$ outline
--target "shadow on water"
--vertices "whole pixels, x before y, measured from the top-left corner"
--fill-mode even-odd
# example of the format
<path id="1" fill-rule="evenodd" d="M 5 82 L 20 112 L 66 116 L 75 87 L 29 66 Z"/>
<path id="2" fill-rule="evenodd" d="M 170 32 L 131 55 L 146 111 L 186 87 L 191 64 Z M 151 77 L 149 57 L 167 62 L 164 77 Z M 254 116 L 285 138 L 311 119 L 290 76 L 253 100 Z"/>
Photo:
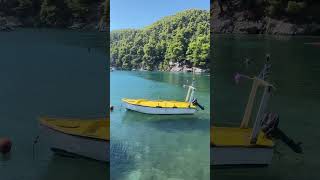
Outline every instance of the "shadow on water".
<path id="1" fill-rule="evenodd" d="M 268 167 L 255 167 L 248 170 L 247 167 L 242 167 L 244 168 L 239 167 L 235 168 L 227 168 L 229 169 L 221 168 L 215 168 L 211 167 L 210 169 L 211 173 L 211 179 L 215 179 L 232 180 L 237 179 L 256 180 L 257 178 L 260 180 L 282 180 L 281 178 L 277 178 L 276 175 L 270 174 Z M 262 173 L 265 176 L 261 176 Z"/>
<path id="2" fill-rule="evenodd" d="M 122 120 L 125 124 L 136 125 L 140 126 L 142 122 L 143 123 L 147 126 L 148 126 L 159 129 L 159 130 L 168 132 L 185 131 L 193 131 L 197 130 L 205 132 L 209 130 L 208 124 L 209 126 L 209 121 L 205 119 L 198 118 L 195 113 L 195 115 L 153 115 L 145 114 L 128 110 L 124 113 L 124 115 Z"/>
<path id="3" fill-rule="evenodd" d="M 80 157 L 76 157 L 72 158 L 70 157 L 66 157 L 54 154 L 50 160 L 49 159 L 47 171 L 45 172 L 42 179 L 51 180 L 63 179 L 74 180 L 85 180 L 92 179 L 93 177 L 98 180 L 99 179 L 104 180 L 108 179 L 109 175 L 109 169 L 110 165 L 109 163 L 101 162 Z"/>

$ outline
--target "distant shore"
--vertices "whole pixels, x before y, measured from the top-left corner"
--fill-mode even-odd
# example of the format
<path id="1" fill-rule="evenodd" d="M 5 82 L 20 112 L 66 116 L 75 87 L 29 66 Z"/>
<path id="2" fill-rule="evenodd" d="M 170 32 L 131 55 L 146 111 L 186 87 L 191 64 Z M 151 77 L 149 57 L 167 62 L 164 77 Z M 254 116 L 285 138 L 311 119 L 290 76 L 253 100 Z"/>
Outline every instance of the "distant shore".
<path id="1" fill-rule="evenodd" d="M 194 73 L 199 74 L 204 73 L 208 73 L 211 71 L 208 69 L 204 69 L 196 67 L 190 67 L 192 68 L 186 67 L 174 67 L 168 70 L 147 70 L 142 68 L 134 69 L 136 68 L 128 69 L 124 69 L 117 67 L 112 66 L 111 68 L 110 66 L 110 70 L 112 71 L 115 70 L 119 70 L 136 71 L 142 71 L 157 72 L 155 71 L 164 72 L 181 72 Z"/>
<path id="2" fill-rule="evenodd" d="M 96 22 L 85 23 L 75 22 L 71 24 L 68 26 L 48 26 L 42 25 L 44 26 L 39 25 L 29 24 L 25 24 L 18 19 L 18 18 L 10 16 L 8 17 L 1 17 L 0 15 L 0 33 L 1 31 L 6 32 L 8 32 L 16 30 L 18 28 L 57 28 L 73 30 L 88 31 L 93 31 L 106 32 L 108 28 L 107 27 L 105 22 L 101 19 L 100 21 Z"/>

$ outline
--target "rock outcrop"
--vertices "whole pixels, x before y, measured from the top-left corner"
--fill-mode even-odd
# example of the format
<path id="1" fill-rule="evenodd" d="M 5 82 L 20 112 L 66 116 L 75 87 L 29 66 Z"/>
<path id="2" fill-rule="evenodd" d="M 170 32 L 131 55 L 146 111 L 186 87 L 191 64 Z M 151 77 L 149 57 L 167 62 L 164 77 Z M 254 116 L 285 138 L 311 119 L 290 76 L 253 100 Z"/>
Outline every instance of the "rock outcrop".
<path id="1" fill-rule="evenodd" d="M 11 16 L 0 16 L 0 31 L 11 31 L 18 27 L 22 26 L 21 22 L 15 17 Z"/>
<path id="2" fill-rule="evenodd" d="M 170 72 L 185 72 L 202 73 L 206 73 L 210 71 L 208 69 L 204 69 L 197 67 L 193 67 L 189 65 L 183 64 L 185 63 L 181 63 L 175 62 L 177 63 L 172 63 L 172 64 L 169 69 Z"/>

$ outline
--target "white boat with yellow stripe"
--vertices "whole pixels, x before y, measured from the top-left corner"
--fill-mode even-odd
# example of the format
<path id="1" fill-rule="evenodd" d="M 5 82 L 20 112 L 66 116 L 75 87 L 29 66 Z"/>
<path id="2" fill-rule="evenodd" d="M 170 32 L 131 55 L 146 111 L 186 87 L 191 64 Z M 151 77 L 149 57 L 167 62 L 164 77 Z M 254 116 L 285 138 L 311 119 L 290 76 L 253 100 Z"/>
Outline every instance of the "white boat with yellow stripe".
<path id="1" fill-rule="evenodd" d="M 243 120 L 239 128 L 235 127 L 211 127 L 211 134 L 210 138 L 211 146 L 211 165 L 246 165 L 250 164 L 253 165 L 265 165 L 270 164 L 272 160 L 274 143 L 273 140 L 268 138 L 261 129 L 261 113 L 266 109 L 259 109 L 253 128 L 248 127 L 249 121 L 251 115 L 253 104 L 254 99 L 258 85 L 262 85 L 263 84 L 267 85 L 266 90 L 263 96 L 260 108 L 265 108 L 266 101 L 270 94 L 270 86 L 263 81 L 257 78 L 254 78 L 253 88 L 251 92 Z"/>
<path id="2" fill-rule="evenodd" d="M 170 115 L 185 114 L 193 114 L 197 111 L 197 107 L 204 109 L 197 101 L 194 97 L 195 88 L 191 84 L 188 89 L 188 92 L 186 96 L 185 101 L 163 100 L 159 100 L 137 99 L 128 99 L 126 98 L 122 99 L 123 102 L 126 109 L 143 113 L 148 114 Z"/>
<path id="3" fill-rule="evenodd" d="M 64 154 L 81 156 L 92 159 L 100 161 L 109 161 L 109 157 L 110 133 L 109 131 L 110 127 L 110 123 L 109 119 L 100 118 L 98 119 L 76 119 L 64 118 L 42 117 L 40 120 L 40 124 L 42 135 L 45 140 L 49 142 L 51 150 L 55 152 Z"/>
<path id="4" fill-rule="evenodd" d="M 237 74 L 235 78 L 238 83 L 240 77 L 244 77 L 253 81 L 252 87 L 242 121 L 239 127 L 217 127 L 215 126 L 211 127 L 210 143 L 211 151 L 211 165 L 217 166 L 234 165 L 269 165 L 272 161 L 275 144 L 275 140 L 280 139 L 296 153 L 302 153 L 302 148 L 300 147 L 300 143 L 296 143 L 282 132 L 278 127 L 279 121 L 279 116 L 274 113 L 267 112 L 267 106 L 273 89 L 275 89 L 266 79 L 269 73 L 271 65 L 269 61 L 269 57 L 267 57 L 267 62 L 258 77 L 253 77 L 253 78 L 243 75 Z M 263 87 L 263 93 L 255 119 L 253 123 L 253 127 L 249 127 L 255 102 L 257 91 L 259 87 Z"/>

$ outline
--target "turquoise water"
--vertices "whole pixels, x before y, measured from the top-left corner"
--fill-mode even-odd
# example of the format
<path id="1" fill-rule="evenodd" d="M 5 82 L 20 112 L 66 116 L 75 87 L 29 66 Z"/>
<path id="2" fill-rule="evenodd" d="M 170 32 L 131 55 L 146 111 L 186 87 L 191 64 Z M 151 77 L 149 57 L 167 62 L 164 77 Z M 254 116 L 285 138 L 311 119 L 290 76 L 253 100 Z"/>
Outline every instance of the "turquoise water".
<path id="1" fill-rule="evenodd" d="M 0 137 L 9 137 L 13 143 L 12 151 L 9 156 L 0 156 L 0 180 L 15 180 L 74 179 L 78 180 L 93 179 L 104 179 L 109 176 L 107 164 L 84 159 L 62 157 L 54 154 L 50 151 L 47 143 L 40 136 L 40 141 L 35 147 L 35 154 L 33 158 L 33 140 L 39 133 L 37 118 L 41 115 L 46 115 L 80 117 L 96 117 L 105 116 L 105 110 L 108 101 L 107 90 L 107 80 L 105 42 L 105 34 L 93 32 L 80 32 L 56 30 L 23 29 L 13 32 L 0 32 L 0 129 Z M 90 53 L 87 48 L 91 48 Z"/>
<path id="2" fill-rule="evenodd" d="M 320 167 L 319 156 L 320 149 L 319 140 L 320 134 L 318 129 L 320 125 L 318 116 L 320 107 L 320 64 L 319 59 L 320 55 L 319 46 L 310 45 L 305 43 L 320 41 L 319 37 L 247 36 L 216 35 L 214 38 L 214 73 L 212 94 L 213 98 L 213 108 L 214 117 L 211 122 L 217 125 L 223 125 L 238 126 L 242 118 L 251 86 L 251 82 L 245 80 L 240 83 L 240 85 L 236 85 L 233 80 L 234 73 L 238 72 L 250 75 L 256 75 L 264 62 L 266 53 L 270 53 L 273 66 L 272 67 L 271 82 L 277 87 L 271 99 L 269 111 L 279 113 L 280 119 L 279 127 L 296 141 L 301 141 L 303 144 L 304 155 L 299 155 L 294 153 L 282 143 L 277 143 L 274 158 L 271 166 L 264 168 L 253 168 L 211 169 L 211 179 L 227 180 L 230 179 L 244 179 L 248 180 L 259 179 L 272 179 L 277 180 L 290 179 L 319 179 L 318 167 Z M 252 63 L 247 67 L 244 62 L 245 57 L 253 59 Z"/>
<path id="3" fill-rule="evenodd" d="M 138 179 L 142 180 L 182 179 L 186 180 L 203 179 L 209 179 L 210 174 L 209 167 L 209 120 L 210 98 L 209 94 L 210 86 L 208 75 L 194 75 L 185 73 L 147 72 L 137 72 L 115 71 L 111 73 L 111 104 L 116 108 L 111 114 L 111 179 L 132 180 Z M 199 103 L 205 106 L 205 111 L 199 111 L 194 115 L 149 115 L 125 110 L 121 105 L 121 98 L 175 99 L 176 100 L 184 100 L 187 90 L 183 88 L 183 84 L 190 84 L 193 77 L 196 79 L 196 95 Z"/>

